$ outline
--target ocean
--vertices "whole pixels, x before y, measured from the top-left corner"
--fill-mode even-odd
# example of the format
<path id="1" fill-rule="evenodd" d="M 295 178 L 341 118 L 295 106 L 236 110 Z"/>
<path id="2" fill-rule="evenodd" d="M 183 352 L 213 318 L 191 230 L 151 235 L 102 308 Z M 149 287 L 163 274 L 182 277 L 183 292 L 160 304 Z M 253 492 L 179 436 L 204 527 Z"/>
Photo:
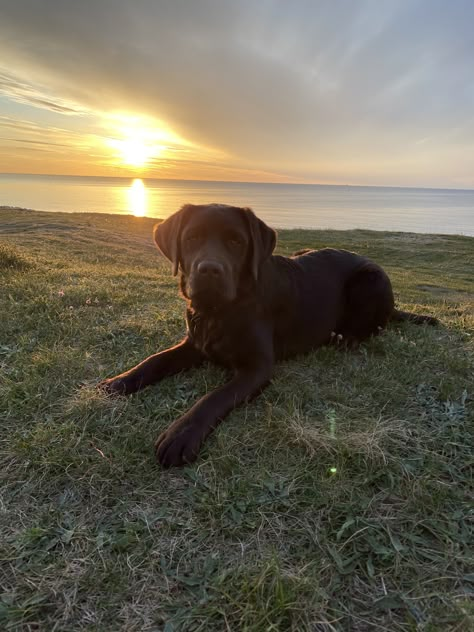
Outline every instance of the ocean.
<path id="1" fill-rule="evenodd" d="M 22 175 L 0 174 L 0 205 L 51 211 L 112 213 L 165 218 L 186 203 L 203 203 L 218 202 L 251 207 L 262 219 L 275 228 L 365 229 L 425 233 L 458 234 L 474 236 L 474 190 L 295 184 L 247 183 L 100 177 Z"/>

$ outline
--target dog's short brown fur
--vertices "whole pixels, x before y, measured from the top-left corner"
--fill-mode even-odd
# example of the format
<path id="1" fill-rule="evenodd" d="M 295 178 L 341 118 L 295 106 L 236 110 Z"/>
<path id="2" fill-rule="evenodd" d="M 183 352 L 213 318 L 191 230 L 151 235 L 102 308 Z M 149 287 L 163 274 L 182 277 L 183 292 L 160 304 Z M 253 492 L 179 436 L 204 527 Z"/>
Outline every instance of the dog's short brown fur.
<path id="1" fill-rule="evenodd" d="M 305 250 L 290 258 L 272 255 L 276 241 L 275 232 L 246 208 L 212 204 L 199 206 L 188 205 L 155 227 L 154 237 L 159 249 L 172 263 L 175 276 L 180 270 L 181 291 L 187 303 L 187 335 L 180 344 L 150 357 L 125 373 L 103 381 L 100 386 L 110 393 L 129 394 L 171 375 L 210 360 L 226 367 L 233 372 L 230 381 L 205 396 L 161 434 L 156 443 L 156 457 L 164 467 L 177 466 L 195 459 L 205 439 L 232 409 L 260 392 L 271 379 L 275 360 L 289 357 L 341 339 L 347 344 L 356 344 L 383 329 L 390 320 L 410 320 L 417 323 L 437 323 L 435 318 L 405 313 L 395 309 L 390 280 L 381 267 L 364 257 L 344 250 L 324 249 L 317 251 Z"/>

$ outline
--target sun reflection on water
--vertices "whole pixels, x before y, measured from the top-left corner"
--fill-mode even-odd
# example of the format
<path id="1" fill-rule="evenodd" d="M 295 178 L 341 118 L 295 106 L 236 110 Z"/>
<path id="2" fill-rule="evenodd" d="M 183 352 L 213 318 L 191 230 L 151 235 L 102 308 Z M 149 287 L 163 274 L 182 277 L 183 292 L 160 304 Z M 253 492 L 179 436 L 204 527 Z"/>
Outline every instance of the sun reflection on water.
<path id="1" fill-rule="evenodd" d="M 129 210 L 137 217 L 144 217 L 147 213 L 147 201 L 148 193 L 142 179 L 136 178 L 127 190 Z"/>

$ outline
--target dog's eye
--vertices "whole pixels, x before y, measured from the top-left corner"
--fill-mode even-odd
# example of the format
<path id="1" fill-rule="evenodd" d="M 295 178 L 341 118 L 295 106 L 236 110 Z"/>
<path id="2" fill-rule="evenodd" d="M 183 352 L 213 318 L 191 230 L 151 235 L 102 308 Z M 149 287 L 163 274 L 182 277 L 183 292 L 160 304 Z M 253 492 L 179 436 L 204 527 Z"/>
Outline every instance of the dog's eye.
<path id="1" fill-rule="evenodd" d="M 198 241 L 199 239 L 199 235 L 197 234 L 190 234 L 185 237 L 185 241 L 189 243 L 194 243 Z"/>
<path id="2" fill-rule="evenodd" d="M 229 235 L 226 239 L 227 244 L 231 246 L 236 247 L 242 245 L 242 240 L 238 237 L 233 235 Z"/>

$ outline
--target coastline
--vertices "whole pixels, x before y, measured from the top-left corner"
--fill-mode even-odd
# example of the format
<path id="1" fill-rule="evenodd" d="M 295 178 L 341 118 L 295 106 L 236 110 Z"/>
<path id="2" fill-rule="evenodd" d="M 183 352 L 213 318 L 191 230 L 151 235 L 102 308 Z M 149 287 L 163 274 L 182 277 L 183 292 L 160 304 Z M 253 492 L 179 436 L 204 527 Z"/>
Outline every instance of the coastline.
<path id="1" fill-rule="evenodd" d="M 32 213 L 32 219 L 41 215 L 45 215 L 52 219 L 56 218 L 58 219 L 62 216 L 80 219 L 81 218 L 85 219 L 93 217 L 106 218 L 108 223 L 111 217 L 129 220 L 144 220 L 153 223 L 163 221 L 164 217 L 154 216 L 137 216 L 131 213 L 108 213 L 97 211 L 56 211 L 28 208 L 16 206 L 0 205 L 0 211 L 23 214 Z M 414 238 L 432 237 L 451 238 L 456 238 L 474 240 L 474 235 L 458 233 L 438 233 L 409 231 L 380 230 L 368 228 L 310 228 L 295 226 L 291 228 L 286 228 L 274 227 L 278 233 L 312 233 L 310 232 L 348 233 L 357 232 L 370 235 L 372 233 L 379 235 L 396 235 Z M 2 217 L 0 214 L 0 238 L 2 233 Z"/>

